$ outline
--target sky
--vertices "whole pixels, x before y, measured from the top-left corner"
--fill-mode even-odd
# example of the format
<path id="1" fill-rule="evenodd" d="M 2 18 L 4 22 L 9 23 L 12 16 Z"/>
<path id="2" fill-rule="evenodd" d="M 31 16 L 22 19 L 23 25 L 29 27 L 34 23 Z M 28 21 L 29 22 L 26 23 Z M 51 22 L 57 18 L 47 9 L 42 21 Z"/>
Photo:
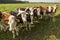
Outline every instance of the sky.
<path id="1" fill-rule="evenodd" d="M 35 2 L 60 2 L 60 0 L 26 0 L 24 1 Z"/>

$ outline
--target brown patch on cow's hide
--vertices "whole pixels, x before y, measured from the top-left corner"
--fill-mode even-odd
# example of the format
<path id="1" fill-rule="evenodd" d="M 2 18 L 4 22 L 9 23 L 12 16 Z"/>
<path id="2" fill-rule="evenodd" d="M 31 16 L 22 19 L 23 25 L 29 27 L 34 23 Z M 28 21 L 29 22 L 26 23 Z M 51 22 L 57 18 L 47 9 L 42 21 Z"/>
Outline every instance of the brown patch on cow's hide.
<path id="1" fill-rule="evenodd" d="M 11 14 L 4 12 L 6 13 L 1 14 L 3 15 L 3 20 L 8 20 L 8 19 L 10 15 Z"/>
<path id="2" fill-rule="evenodd" d="M 5 12 L 2 12 L 2 19 L 6 25 L 7 24 L 8 24 L 10 14 Z"/>
<path id="3" fill-rule="evenodd" d="M 43 10 L 47 10 L 47 7 L 45 6 L 41 6 L 39 7 Z"/>

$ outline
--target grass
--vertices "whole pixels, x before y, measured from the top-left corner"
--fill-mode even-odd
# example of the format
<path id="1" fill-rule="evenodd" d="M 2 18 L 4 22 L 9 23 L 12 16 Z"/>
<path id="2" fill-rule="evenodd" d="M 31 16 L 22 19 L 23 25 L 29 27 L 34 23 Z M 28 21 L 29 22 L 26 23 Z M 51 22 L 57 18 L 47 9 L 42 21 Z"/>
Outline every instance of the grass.
<path id="1" fill-rule="evenodd" d="M 16 40 L 51 40 L 60 39 L 60 4 L 57 4 L 58 6 L 57 12 L 55 14 L 55 22 L 51 22 L 48 20 L 43 20 L 45 19 L 39 20 L 39 23 L 34 23 L 34 28 L 33 26 L 32 30 L 27 32 L 27 31 L 20 30 L 18 38 L 17 36 L 16 39 L 13 39 Z M 42 6 L 40 5 L 45 6 L 49 6 L 49 5 L 53 6 L 55 4 L 0 4 L 0 11 L 5 12 L 3 11 L 8 12 L 9 12 L 13 10 L 16 11 L 16 9 L 20 7 L 21 9 L 21 7 L 25 7 L 38 6 Z M 6 32 L 0 31 L 0 40 L 13 40 L 12 38 L 12 36 L 11 32 Z"/>

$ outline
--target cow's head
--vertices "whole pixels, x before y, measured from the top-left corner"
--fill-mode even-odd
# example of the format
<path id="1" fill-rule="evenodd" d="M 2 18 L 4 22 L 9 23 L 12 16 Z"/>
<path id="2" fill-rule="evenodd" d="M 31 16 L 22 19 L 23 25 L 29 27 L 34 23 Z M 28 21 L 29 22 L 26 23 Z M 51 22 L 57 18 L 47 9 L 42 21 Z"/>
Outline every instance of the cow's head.
<path id="1" fill-rule="evenodd" d="M 25 10 L 27 13 L 31 13 L 31 11 L 28 6 Z"/>
<path id="2" fill-rule="evenodd" d="M 53 7 L 53 12 L 56 12 L 57 7 L 56 3 Z"/>
<path id="3" fill-rule="evenodd" d="M 17 12 L 13 11 L 10 11 L 10 14 L 16 16 L 17 16 Z"/>
<path id="4" fill-rule="evenodd" d="M 48 8 L 48 12 L 51 12 L 52 8 L 51 6 L 46 7 Z"/>
<path id="5" fill-rule="evenodd" d="M 34 8 L 33 11 L 34 12 L 36 13 L 37 12 L 37 8 Z"/>
<path id="6" fill-rule="evenodd" d="M 33 7 L 28 8 L 30 9 L 30 15 L 33 15 Z"/>

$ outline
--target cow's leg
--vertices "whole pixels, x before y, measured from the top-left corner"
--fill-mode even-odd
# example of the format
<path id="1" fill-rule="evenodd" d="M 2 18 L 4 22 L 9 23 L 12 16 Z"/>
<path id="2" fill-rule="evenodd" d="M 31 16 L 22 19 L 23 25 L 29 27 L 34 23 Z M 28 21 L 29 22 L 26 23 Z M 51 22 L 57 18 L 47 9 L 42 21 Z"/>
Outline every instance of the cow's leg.
<path id="1" fill-rule="evenodd" d="M 31 24 L 33 24 L 33 15 L 30 15 L 31 20 Z"/>
<path id="2" fill-rule="evenodd" d="M 7 29 L 7 26 L 5 24 L 3 20 L 2 22 L 1 20 L 0 25 L 1 30 L 4 30 L 4 33 Z"/>
<path id="3" fill-rule="evenodd" d="M 40 13 L 40 9 L 38 10 L 37 11 L 37 19 L 39 20 Z"/>
<path id="4" fill-rule="evenodd" d="M 31 30 L 31 24 L 29 22 L 29 30 Z"/>
<path id="5" fill-rule="evenodd" d="M 24 21 L 23 19 L 23 24 L 26 28 L 27 32 L 28 30 L 27 24 L 28 26 L 27 21 Z"/>
<path id="6" fill-rule="evenodd" d="M 27 32 L 29 28 L 30 31 L 31 29 L 31 23 L 28 22 L 26 28 Z"/>
<path id="7" fill-rule="evenodd" d="M 18 35 L 19 29 L 17 28 L 15 28 L 16 32 L 17 37 Z"/>
<path id="8" fill-rule="evenodd" d="M 46 14 L 46 10 L 44 10 L 43 13 L 44 17 Z"/>
<path id="9" fill-rule="evenodd" d="M 0 26 L 0 27 L 2 31 L 4 27 L 1 25 Z"/>
<path id="10" fill-rule="evenodd" d="M 2 31 L 4 27 L 3 26 L 0 21 L 0 28 Z"/>
<path id="11" fill-rule="evenodd" d="M 36 21 L 38 24 L 38 14 L 36 17 Z"/>
<path id="12" fill-rule="evenodd" d="M 26 14 L 21 14 L 21 15 L 23 22 L 23 23 L 26 28 L 26 30 L 28 30 L 27 25 Z"/>
<path id="13" fill-rule="evenodd" d="M 40 15 L 40 19 L 44 18 L 43 17 L 43 15 Z"/>
<path id="14" fill-rule="evenodd" d="M 41 11 L 37 12 L 37 15 L 40 16 L 40 12 Z"/>
<path id="15" fill-rule="evenodd" d="M 16 35 L 18 36 L 19 29 L 17 25 L 17 22 L 14 22 L 16 23 L 12 26 L 14 26 L 14 30 L 16 31 Z"/>
<path id="16" fill-rule="evenodd" d="M 49 16 L 49 14 L 45 14 L 45 20 L 47 20 Z"/>
<path id="17" fill-rule="evenodd" d="M 28 32 L 28 24 L 29 23 L 25 22 L 26 29 Z"/>
<path id="18" fill-rule="evenodd" d="M 13 24 L 9 24 L 9 31 L 12 31 L 13 29 Z"/>
<path id="19" fill-rule="evenodd" d="M 40 13 L 41 12 L 37 13 L 38 19 L 39 21 L 40 17 Z"/>
<path id="20" fill-rule="evenodd" d="M 52 21 L 54 22 L 55 21 L 54 17 L 54 13 L 50 14 L 52 15 Z"/>
<path id="21" fill-rule="evenodd" d="M 52 13 L 49 13 L 48 17 L 51 25 L 52 23 L 53 20 L 51 19 L 53 18 Z"/>
<path id="22" fill-rule="evenodd" d="M 13 35 L 13 39 L 15 39 L 15 31 L 13 29 L 12 33 Z"/>
<path id="23" fill-rule="evenodd" d="M 9 24 L 9 28 L 10 26 L 9 31 L 12 31 L 13 39 L 15 39 L 15 33 L 14 29 L 13 24 Z"/>
<path id="24" fill-rule="evenodd" d="M 45 21 L 48 17 L 48 13 L 47 15 L 46 10 L 43 11 L 43 16 L 45 17 Z"/>
<path id="25" fill-rule="evenodd" d="M 8 26 L 4 24 L 3 27 L 4 25 L 4 32 L 6 32 L 8 28 Z"/>
<path id="26" fill-rule="evenodd" d="M 5 27 L 4 32 L 6 32 L 8 28 L 8 26 L 6 26 L 6 29 Z"/>
<path id="27" fill-rule="evenodd" d="M 39 11 L 38 14 L 37 13 L 39 20 L 41 16 L 40 12 Z"/>
<path id="28" fill-rule="evenodd" d="M 26 29 L 28 32 L 28 27 L 26 25 Z"/>
<path id="29" fill-rule="evenodd" d="M 5 29 L 4 28 L 3 24 L 3 20 L 1 20 L 0 25 L 1 30 Z"/>

